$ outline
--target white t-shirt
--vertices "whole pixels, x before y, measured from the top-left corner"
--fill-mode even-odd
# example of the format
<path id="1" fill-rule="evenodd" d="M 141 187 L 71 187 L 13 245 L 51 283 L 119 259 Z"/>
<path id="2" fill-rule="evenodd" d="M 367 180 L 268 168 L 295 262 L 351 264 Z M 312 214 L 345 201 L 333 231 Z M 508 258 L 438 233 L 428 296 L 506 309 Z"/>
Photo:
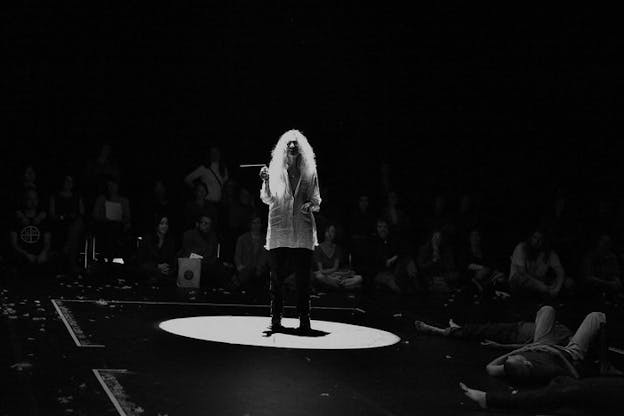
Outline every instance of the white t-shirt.
<path id="1" fill-rule="evenodd" d="M 221 201 L 222 195 L 222 187 L 228 179 L 228 172 L 226 168 L 223 176 L 221 176 L 217 162 L 212 162 L 211 167 L 212 171 L 204 165 L 201 165 L 185 177 L 186 182 L 190 184 L 195 180 L 199 178 L 208 188 L 208 194 L 206 199 L 213 202 L 217 202 Z"/>
<path id="2" fill-rule="evenodd" d="M 551 250 L 549 257 L 545 260 L 544 252 L 540 253 L 535 261 L 527 261 L 524 248 L 526 243 L 524 242 L 518 244 L 515 248 L 511 258 L 510 278 L 512 274 L 514 266 L 517 266 L 520 270 L 525 270 L 530 274 L 538 278 L 543 278 L 547 273 L 549 269 L 557 270 L 557 269 L 562 268 L 559 257 L 555 252 Z"/>

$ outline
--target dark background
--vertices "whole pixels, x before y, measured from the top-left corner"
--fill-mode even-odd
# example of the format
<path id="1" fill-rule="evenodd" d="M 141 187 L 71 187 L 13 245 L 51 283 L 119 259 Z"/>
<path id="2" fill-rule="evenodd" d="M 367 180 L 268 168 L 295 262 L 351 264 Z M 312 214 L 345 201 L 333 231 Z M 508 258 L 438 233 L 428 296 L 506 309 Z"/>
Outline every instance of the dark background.
<path id="1" fill-rule="evenodd" d="M 472 5 L 403 6 L 391 3 L 346 2 L 339 5 L 316 2 L 212 2 L 182 3 L 21 1 L 2 5 L 4 62 L 2 81 L 5 92 L 2 153 L 5 180 L 14 182 L 25 162 L 37 163 L 39 181 L 51 181 L 66 168 L 79 173 L 102 141 L 110 142 L 124 170 L 125 191 L 144 188 L 154 176 L 167 174 L 175 186 L 200 160 L 201 153 L 212 142 L 220 145 L 229 164 L 268 162 L 269 152 L 279 135 L 289 128 L 302 129 L 316 149 L 321 184 L 349 197 L 371 178 L 377 179 L 380 160 L 389 160 L 395 185 L 407 200 L 425 200 L 440 189 L 455 194 L 477 188 L 493 206 L 508 209 L 551 199 L 557 184 L 564 184 L 569 192 L 592 200 L 596 194 L 619 198 L 620 160 L 618 89 L 622 85 L 621 44 L 614 15 L 607 10 L 570 9 L 551 11 L 476 8 Z M 256 187 L 254 175 L 231 169 L 243 182 Z"/>

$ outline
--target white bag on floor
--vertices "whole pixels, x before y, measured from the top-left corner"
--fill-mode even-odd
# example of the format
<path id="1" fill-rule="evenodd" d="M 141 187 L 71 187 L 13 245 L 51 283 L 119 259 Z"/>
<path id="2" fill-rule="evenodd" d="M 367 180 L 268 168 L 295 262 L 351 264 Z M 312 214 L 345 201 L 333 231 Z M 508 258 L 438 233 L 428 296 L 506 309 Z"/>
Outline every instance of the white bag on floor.
<path id="1" fill-rule="evenodd" d="M 201 258 L 178 258 L 178 271 L 177 286 L 180 287 L 195 288 L 199 288 L 200 284 L 201 268 Z"/>

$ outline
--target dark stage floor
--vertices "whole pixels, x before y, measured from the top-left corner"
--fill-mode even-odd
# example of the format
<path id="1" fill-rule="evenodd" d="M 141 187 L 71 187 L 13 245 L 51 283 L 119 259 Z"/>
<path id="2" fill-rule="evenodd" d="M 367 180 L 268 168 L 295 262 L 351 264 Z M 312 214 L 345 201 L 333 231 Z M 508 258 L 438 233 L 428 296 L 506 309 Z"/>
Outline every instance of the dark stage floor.
<path id="1" fill-rule="evenodd" d="M 514 307 L 509 300 L 475 304 L 469 300 L 414 296 L 366 295 L 351 297 L 339 294 L 321 295 L 313 299 L 313 319 L 376 328 L 396 334 L 401 341 L 389 346 L 366 349 L 325 349 L 277 348 L 219 343 L 184 337 L 163 331 L 157 324 L 170 319 L 199 316 L 268 316 L 267 298 L 200 290 L 192 292 L 171 288 L 154 288 L 126 279 L 102 281 L 64 277 L 51 278 L 44 284 L 10 282 L 2 292 L 3 328 L 2 364 L 5 372 L 0 415 L 323 415 L 434 415 L 487 414 L 464 397 L 457 385 L 460 381 L 479 389 L 509 389 L 505 382 L 486 376 L 484 365 L 500 352 L 486 349 L 475 343 L 415 334 L 412 328 L 414 318 L 443 324 L 452 316 L 457 322 L 530 318 L 535 309 Z M 563 321 L 575 327 L 592 305 L 562 306 L 559 313 Z M 621 323 L 622 313 L 609 311 L 609 320 Z M 623 347 L 622 332 L 610 344 Z M 613 354 L 614 361 L 621 367 L 618 354 Z M 257 328 L 251 328 L 259 338 L 263 336 Z M 288 308 L 287 315 L 293 316 L 295 310 Z"/>

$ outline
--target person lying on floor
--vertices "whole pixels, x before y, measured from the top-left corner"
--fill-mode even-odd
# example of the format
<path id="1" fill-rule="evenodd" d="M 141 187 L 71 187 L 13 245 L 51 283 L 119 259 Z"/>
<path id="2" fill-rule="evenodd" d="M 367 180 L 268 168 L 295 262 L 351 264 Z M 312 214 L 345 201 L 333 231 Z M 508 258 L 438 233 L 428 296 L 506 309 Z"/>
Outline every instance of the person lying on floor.
<path id="1" fill-rule="evenodd" d="M 489 408 L 505 410 L 520 410 L 534 412 L 548 412 L 563 408 L 580 409 L 588 411 L 599 409 L 621 409 L 624 404 L 624 377 L 613 376 L 590 377 L 579 379 L 568 376 L 557 376 L 546 386 L 538 389 L 521 391 L 516 390 L 495 392 L 491 391 L 487 392 L 470 388 L 461 382 L 460 387 L 466 396 L 483 408 Z"/>
<path id="2" fill-rule="evenodd" d="M 553 307 L 547 305 L 541 307 L 538 311 L 534 322 L 523 321 L 507 323 L 470 323 L 458 325 L 449 319 L 449 326 L 445 328 L 440 328 L 418 320 L 414 321 L 415 327 L 418 332 L 463 339 L 478 340 L 485 346 L 515 349 L 538 341 L 546 336 L 552 345 L 567 345 L 572 334 L 571 330 L 566 326 L 555 321 L 555 311 Z"/>
<path id="3" fill-rule="evenodd" d="M 558 376 L 566 376 L 578 378 L 587 370 L 589 361 L 585 361 L 589 357 L 590 348 L 596 341 L 600 340 L 601 375 L 614 373 L 607 370 L 614 368 L 607 364 L 606 333 L 604 329 L 606 322 L 606 314 L 599 312 L 591 312 L 586 317 L 565 346 L 558 346 L 553 336 L 554 318 L 547 317 L 535 327 L 534 342 L 499 357 L 490 362 L 485 368 L 490 376 L 505 376 L 517 383 L 541 383 L 546 384 Z M 536 323 L 540 318 L 539 314 Z"/>

